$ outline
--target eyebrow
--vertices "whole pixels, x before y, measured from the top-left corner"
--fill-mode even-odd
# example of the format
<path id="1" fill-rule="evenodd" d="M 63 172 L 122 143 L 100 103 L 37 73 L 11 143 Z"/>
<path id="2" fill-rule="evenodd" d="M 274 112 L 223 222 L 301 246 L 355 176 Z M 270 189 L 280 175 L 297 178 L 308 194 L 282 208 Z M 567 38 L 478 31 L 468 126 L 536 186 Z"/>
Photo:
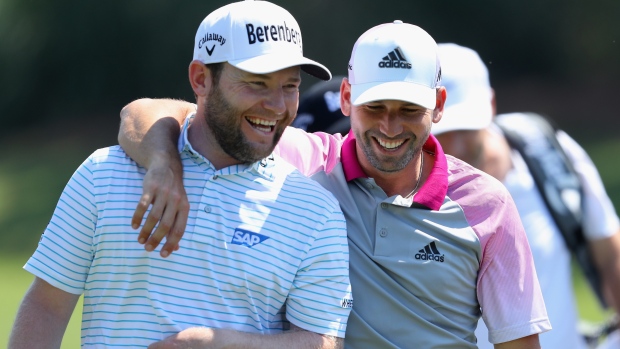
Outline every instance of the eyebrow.
<path id="1" fill-rule="evenodd" d="M 402 101 L 398 100 L 393 100 L 396 101 L 403 103 L 400 107 L 412 107 L 425 108 L 421 106 L 420 105 L 409 102 Z M 367 103 L 363 103 L 366 104 L 385 104 L 385 101 L 390 101 L 388 100 L 377 100 L 375 101 L 371 101 Z"/>
<path id="2" fill-rule="evenodd" d="M 248 74 L 247 77 L 252 79 L 271 80 L 271 78 L 268 74 L 270 73 L 265 74 L 261 74 L 246 72 Z M 290 77 L 286 80 L 288 81 L 300 83 L 302 81 L 301 77 Z"/>

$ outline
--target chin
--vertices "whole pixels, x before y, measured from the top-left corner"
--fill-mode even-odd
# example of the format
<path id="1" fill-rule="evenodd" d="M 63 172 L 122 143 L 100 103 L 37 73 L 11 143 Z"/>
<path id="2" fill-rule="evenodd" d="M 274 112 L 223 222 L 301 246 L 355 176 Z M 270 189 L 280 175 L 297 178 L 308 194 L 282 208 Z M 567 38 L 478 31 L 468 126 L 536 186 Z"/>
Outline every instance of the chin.
<path id="1" fill-rule="evenodd" d="M 266 157 L 272 153 L 275 147 L 272 142 L 268 144 L 262 143 L 260 143 L 256 144 L 256 143 L 252 145 L 254 150 L 254 154 L 256 154 L 256 158 L 257 157 L 261 159 Z"/>

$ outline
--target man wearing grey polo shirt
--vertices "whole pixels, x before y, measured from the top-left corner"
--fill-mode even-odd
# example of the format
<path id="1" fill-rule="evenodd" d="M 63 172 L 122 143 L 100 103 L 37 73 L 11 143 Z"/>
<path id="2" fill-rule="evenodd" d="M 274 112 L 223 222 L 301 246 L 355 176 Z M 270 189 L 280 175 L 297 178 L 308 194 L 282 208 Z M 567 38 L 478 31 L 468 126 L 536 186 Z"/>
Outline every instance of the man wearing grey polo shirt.
<path id="1" fill-rule="evenodd" d="M 538 334 L 550 328 L 527 241 L 513 201 L 499 181 L 453 157 L 444 154 L 439 143 L 430 133 L 431 125 L 440 121 L 447 96 L 446 89 L 441 86 L 441 72 L 436 43 L 428 33 L 416 26 L 397 21 L 371 28 L 358 39 L 350 57 L 348 78 L 343 79 L 340 90 L 342 112 L 351 118 L 351 130 L 346 137 L 322 133 L 308 134 L 299 129 L 288 128 L 275 151 L 333 193 L 339 201 L 346 218 L 350 251 L 350 274 L 355 302 L 346 331 L 345 348 L 476 348 L 475 326 L 484 308 L 483 319 L 498 331 L 493 339 L 496 348 L 539 348 Z M 160 104 L 177 108 L 179 116 L 193 105 L 163 100 L 140 100 L 124 109 L 120 142 L 137 161 L 144 164 L 154 173 L 165 174 L 162 178 L 178 182 L 179 173 L 174 173 L 175 157 L 170 136 L 175 131 L 162 127 L 149 127 L 162 115 L 151 108 Z M 149 215 L 140 235 L 141 240 L 149 237 L 147 244 L 156 245 L 169 232 L 159 227 L 152 235 L 153 223 L 161 218 L 171 227 L 184 195 L 177 182 L 173 187 L 154 180 L 145 192 L 133 222 L 138 224 L 149 204 L 165 207 L 157 216 Z M 173 251 L 181 234 L 174 230 L 165 244 Z"/>

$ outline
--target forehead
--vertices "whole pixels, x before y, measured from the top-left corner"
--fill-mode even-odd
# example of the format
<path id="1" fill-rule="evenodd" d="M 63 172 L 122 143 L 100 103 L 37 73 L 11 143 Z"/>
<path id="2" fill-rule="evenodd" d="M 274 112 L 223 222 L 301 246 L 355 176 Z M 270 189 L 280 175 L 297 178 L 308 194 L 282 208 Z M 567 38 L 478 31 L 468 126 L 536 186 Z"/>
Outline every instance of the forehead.
<path id="1" fill-rule="evenodd" d="M 301 69 L 299 66 L 295 66 L 269 73 L 253 73 L 248 71 L 242 70 L 233 66 L 228 63 L 225 63 L 224 70 L 229 76 L 239 78 L 252 78 L 264 80 L 286 80 L 301 81 Z"/>

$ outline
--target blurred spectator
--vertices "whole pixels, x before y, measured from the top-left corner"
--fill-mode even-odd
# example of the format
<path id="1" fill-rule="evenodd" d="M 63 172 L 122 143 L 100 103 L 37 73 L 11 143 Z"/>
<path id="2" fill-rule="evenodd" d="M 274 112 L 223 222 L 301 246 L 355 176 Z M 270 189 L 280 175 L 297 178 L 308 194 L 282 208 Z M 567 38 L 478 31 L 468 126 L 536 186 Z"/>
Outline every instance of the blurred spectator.
<path id="1" fill-rule="evenodd" d="M 309 132 L 324 132 L 332 134 L 339 133 L 346 135 L 350 129 L 350 119 L 342 114 L 340 106 L 340 86 L 344 76 L 334 76 L 330 81 L 321 81 L 315 84 L 308 90 L 300 96 L 300 101 L 297 116 L 291 125 Z"/>
<path id="2" fill-rule="evenodd" d="M 490 86 L 487 68 L 475 51 L 455 44 L 439 44 L 442 65 L 443 83 L 448 93 L 443 119 L 432 127 L 432 133 L 437 137 L 445 152 L 468 162 L 472 165 L 496 177 L 504 183 L 513 197 L 525 228 L 534 258 L 536 269 L 553 330 L 539 335 L 542 348 L 587 348 L 586 344 L 578 329 L 578 318 L 572 286 L 571 273 L 571 253 L 561 232 L 564 222 L 555 219 L 544 199 L 544 194 L 538 189 L 533 166 L 527 167 L 527 156 L 520 153 L 508 143 L 507 135 L 512 134 L 511 129 L 528 127 L 532 116 L 527 113 L 515 113 L 495 116 L 495 103 L 494 92 Z M 584 150 L 564 132 L 557 130 L 554 136 L 574 169 L 582 190 L 582 199 L 575 205 L 582 215 L 581 226 L 585 240 L 592 253 L 594 270 L 602 277 L 607 302 L 617 307 L 620 303 L 620 225 L 617 215 L 594 165 Z M 486 339 L 495 335 L 492 327 L 488 329 L 481 320 L 477 332 L 479 349 L 493 348 Z M 498 126 L 498 120 L 503 120 L 505 134 Z M 546 149 L 544 155 L 550 155 L 552 149 Z"/>

